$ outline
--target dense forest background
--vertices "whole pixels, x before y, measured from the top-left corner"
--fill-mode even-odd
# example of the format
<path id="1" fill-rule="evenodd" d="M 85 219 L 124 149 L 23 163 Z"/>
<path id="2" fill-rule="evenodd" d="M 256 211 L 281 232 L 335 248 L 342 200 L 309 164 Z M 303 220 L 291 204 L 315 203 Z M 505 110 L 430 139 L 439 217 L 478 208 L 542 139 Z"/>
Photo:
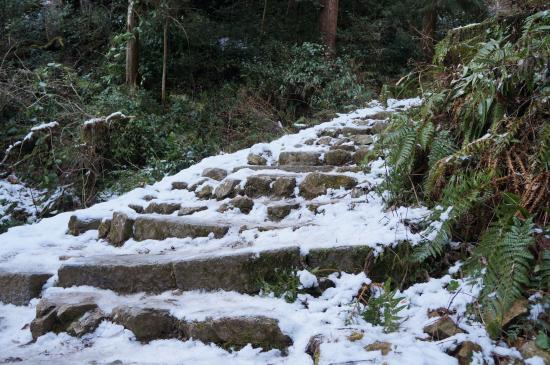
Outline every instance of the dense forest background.
<path id="1" fill-rule="evenodd" d="M 308 125 L 323 121 L 338 111 L 351 110 L 378 95 L 384 84 L 392 84 L 416 65 L 431 60 L 435 41 L 442 38 L 448 29 L 483 19 L 487 15 L 485 3 L 473 1 L 385 1 L 357 0 L 341 1 L 335 14 L 324 14 L 332 1 L 300 0 L 232 1 L 129 1 L 124 0 L 80 1 L 2 0 L 0 18 L 0 121 L 0 143 L 3 151 L 2 174 L 39 189 L 47 189 L 53 197 L 39 214 L 82 207 L 177 171 L 211 154 L 232 151 L 273 138 L 293 129 L 296 123 Z M 123 113 L 118 123 L 109 119 L 109 129 L 101 131 L 84 122 L 94 118 L 104 118 L 115 112 Z M 327 15 L 337 22 L 337 31 L 330 40 L 322 34 Z M 135 61 L 134 70 L 128 70 L 128 55 Z"/>

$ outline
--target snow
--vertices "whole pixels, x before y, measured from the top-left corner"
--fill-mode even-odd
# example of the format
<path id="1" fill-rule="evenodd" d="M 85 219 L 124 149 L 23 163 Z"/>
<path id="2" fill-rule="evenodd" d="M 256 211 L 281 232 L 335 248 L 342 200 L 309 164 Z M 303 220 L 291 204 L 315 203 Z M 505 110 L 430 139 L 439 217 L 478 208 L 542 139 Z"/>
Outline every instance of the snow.
<path id="1" fill-rule="evenodd" d="M 31 128 L 31 132 L 44 130 L 45 129 L 51 129 L 59 126 L 59 123 L 55 121 L 54 121 L 47 123 L 43 123 L 39 125 L 35 126 Z"/>

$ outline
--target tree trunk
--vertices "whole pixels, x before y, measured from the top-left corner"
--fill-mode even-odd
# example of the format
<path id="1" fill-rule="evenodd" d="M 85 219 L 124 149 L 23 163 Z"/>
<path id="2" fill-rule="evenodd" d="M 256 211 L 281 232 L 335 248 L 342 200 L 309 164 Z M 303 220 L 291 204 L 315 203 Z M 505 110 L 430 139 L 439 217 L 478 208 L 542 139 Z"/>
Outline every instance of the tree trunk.
<path id="1" fill-rule="evenodd" d="M 165 105 L 166 97 L 166 88 L 167 70 L 168 48 L 168 20 L 165 20 L 164 24 L 163 41 L 163 62 L 162 75 L 161 98 L 163 106 Z"/>
<path id="2" fill-rule="evenodd" d="M 129 86 L 134 88 L 137 87 L 138 74 L 139 52 L 138 48 L 139 46 L 138 39 L 138 35 L 134 31 L 136 21 L 134 8 L 135 4 L 135 0 L 129 0 L 128 6 L 127 21 L 127 32 L 134 35 L 129 39 L 127 43 L 126 54 L 126 84 Z"/>
<path id="3" fill-rule="evenodd" d="M 323 7 L 321 12 L 319 21 L 320 25 L 320 30 L 323 41 L 330 55 L 334 55 L 336 52 L 336 35 L 337 31 L 338 9 L 338 0 L 321 0 L 321 4 Z"/>
<path id="4" fill-rule="evenodd" d="M 437 7 L 434 1 L 429 5 L 428 5 L 424 11 L 422 29 L 422 48 L 427 59 L 431 60 L 434 54 L 435 36 L 436 29 L 437 25 L 437 18 L 438 16 Z"/>

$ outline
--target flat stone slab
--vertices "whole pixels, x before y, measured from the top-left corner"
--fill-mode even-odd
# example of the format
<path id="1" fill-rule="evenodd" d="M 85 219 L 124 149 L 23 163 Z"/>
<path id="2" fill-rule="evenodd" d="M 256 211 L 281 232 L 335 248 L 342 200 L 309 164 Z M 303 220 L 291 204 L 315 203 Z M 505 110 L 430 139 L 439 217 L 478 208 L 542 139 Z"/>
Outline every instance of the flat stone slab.
<path id="1" fill-rule="evenodd" d="M 275 269 L 290 269 L 300 266 L 300 258 L 299 247 L 260 252 L 260 254 L 250 253 L 192 258 L 178 258 L 173 255 L 105 255 L 73 260 L 61 266 L 58 272 L 59 279 L 58 286 L 65 287 L 88 285 L 104 289 L 109 289 L 123 294 L 141 292 L 158 293 L 173 289 L 190 290 L 232 290 L 244 293 L 257 293 L 260 289 L 262 280 L 274 280 Z"/>
<path id="2" fill-rule="evenodd" d="M 281 152 L 278 161 L 279 165 L 298 165 L 313 166 L 322 165 L 320 152 L 300 151 L 291 151 L 289 152 Z"/>
<path id="3" fill-rule="evenodd" d="M 289 165 L 267 166 L 255 166 L 250 165 L 246 166 L 240 166 L 233 169 L 233 173 L 242 169 L 250 169 L 255 171 L 268 170 L 280 170 L 285 172 L 298 173 L 321 172 L 329 172 L 333 170 L 335 166 L 323 165 L 316 165 L 312 166 L 302 165 Z"/>
<path id="4" fill-rule="evenodd" d="M 367 246 L 341 246 L 339 247 L 311 249 L 306 257 L 306 263 L 309 268 L 317 268 L 323 270 L 328 270 L 341 271 L 349 273 L 358 273 L 369 267 L 369 260 L 374 259 L 373 250 Z"/>
<path id="5" fill-rule="evenodd" d="M 227 232 L 230 226 L 222 224 L 211 223 L 189 217 L 169 217 L 147 216 L 141 216 L 135 219 L 134 228 L 134 240 L 141 241 L 148 239 L 163 240 L 167 238 L 206 237 L 212 233 L 215 238 L 222 238 Z"/>
<path id="6" fill-rule="evenodd" d="M 72 235 L 77 236 L 87 231 L 92 230 L 97 230 L 103 218 L 97 217 L 80 217 L 76 215 L 72 215 L 69 220 L 68 225 L 68 232 Z"/>
<path id="7" fill-rule="evenodd" d="M 39 297 L 43 286 L 52 275 L 51 273 L 29 272 L 16 272 L 0 271 L 0 302 L 17 305 L 27 305 L 31 299 Z"/>

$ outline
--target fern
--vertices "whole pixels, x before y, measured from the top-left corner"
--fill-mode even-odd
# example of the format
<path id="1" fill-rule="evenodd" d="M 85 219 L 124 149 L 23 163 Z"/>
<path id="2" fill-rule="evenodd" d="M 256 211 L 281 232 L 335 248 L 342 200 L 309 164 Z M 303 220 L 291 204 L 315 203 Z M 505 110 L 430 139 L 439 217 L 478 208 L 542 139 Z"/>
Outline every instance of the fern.
<path id="1" fill-rule="evenodd" d="M 372 294 L 362 312 L 360 313 L 364 320 L 374 325 L 379 325 L 383 326 L 385 332 L 393 332 L 398 330 L 402 319 L 399 314 L 406 306 L 401 304 L 403 297 L 397 295 L 397 289 L 391 291 L 391 281 L 389 278 L 384 284 L 384 288 L 379 288 L 376 292 Z"/>
<path id="2" fill-rule="evenodd" d="M 540 281 L 543 287 L 542 289 L 550 289 L 550 250 L 545 250 L 542 255 L 542 258 L 539 270 L 540 277 Z"/>

